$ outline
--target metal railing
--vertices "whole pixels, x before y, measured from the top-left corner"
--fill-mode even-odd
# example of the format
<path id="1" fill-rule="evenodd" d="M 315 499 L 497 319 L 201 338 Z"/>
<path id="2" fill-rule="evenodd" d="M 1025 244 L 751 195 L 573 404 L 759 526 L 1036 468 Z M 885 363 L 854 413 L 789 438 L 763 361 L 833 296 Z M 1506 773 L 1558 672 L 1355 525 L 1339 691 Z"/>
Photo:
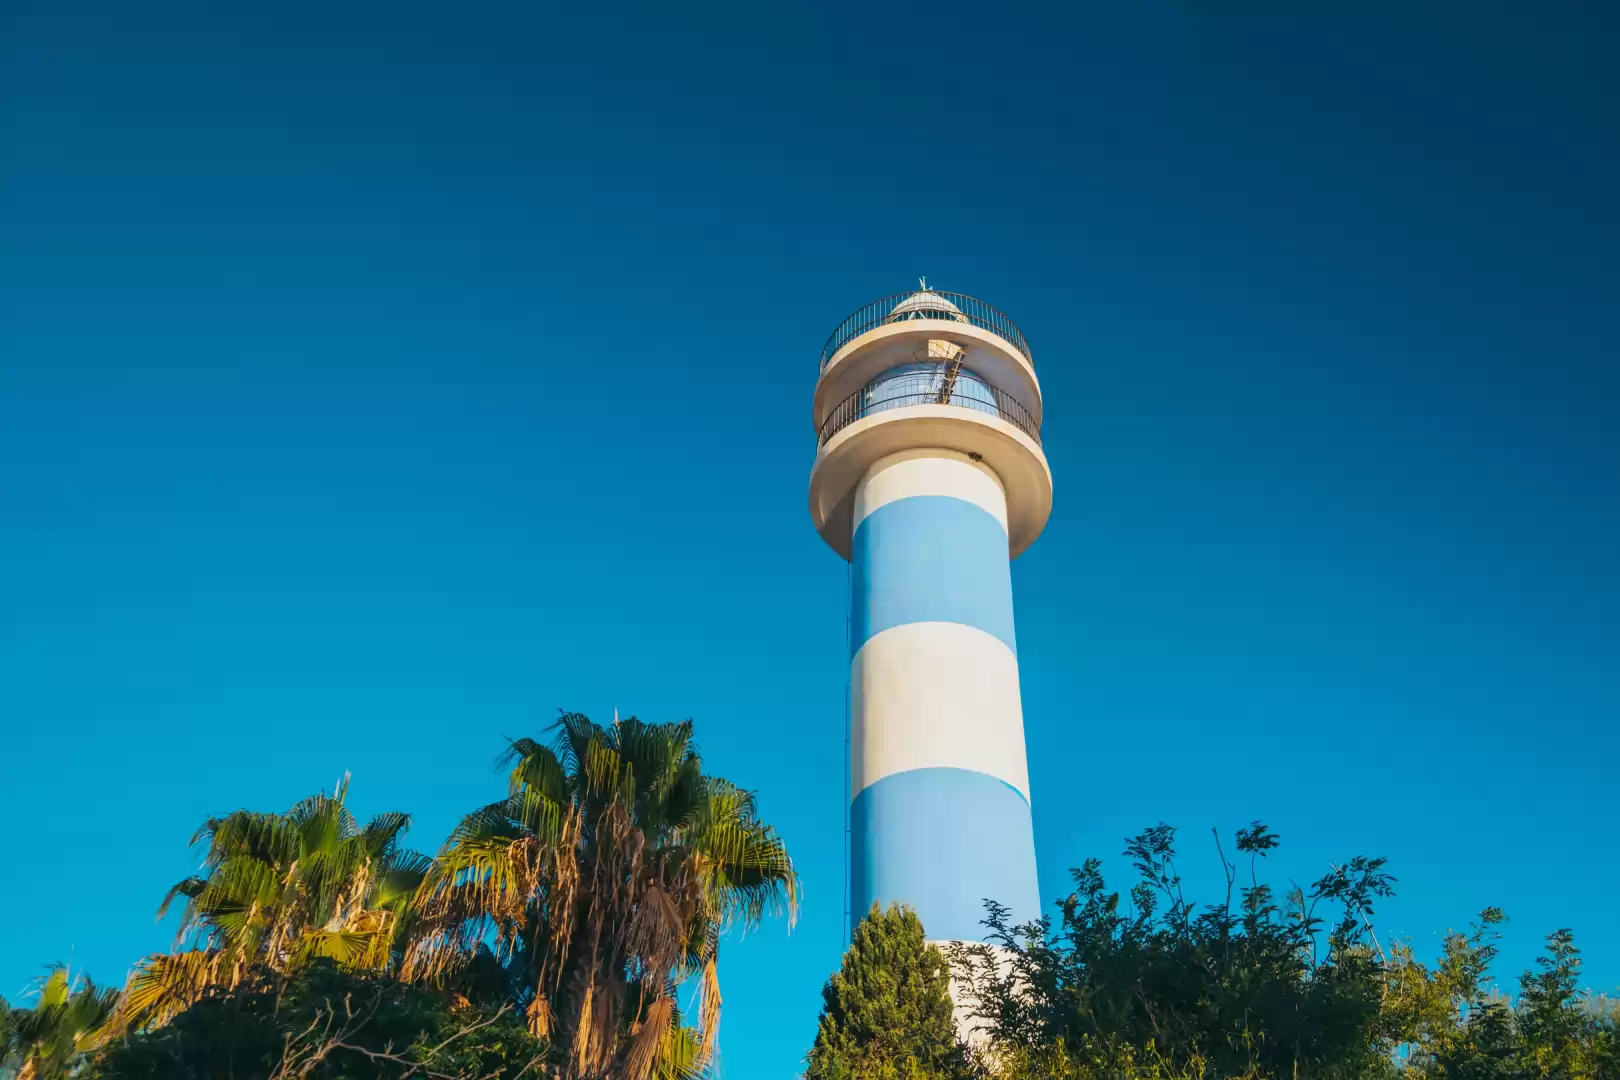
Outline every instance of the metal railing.
<path id="1" fill-rule="evenodd" d="M 938 390 L 897 393 L 867 400 L 874 384 L 869 384 L 847 398 L 833 409 L 818 431 L 818 449 L 844 428 L 865 417 L 906 406 L 941 405 L 969 409 L 993 416 L 1014 425 L 1039 444 L 1040 440 L 1039 427 L 1026 408 L 1002 390 L 987 387 L 994 401 L 988 401 L 959 392 L 948 396 L 948 400 L 941 400 L 943 395 Z"/>
<path id="2" fill-rule="evenodd" d="M 1009 342 L 1033 364 L 1031 351 L 1024 336 L 1010 318 L 985 302 L 959 293 L 931 290 L 926 293 L 897 294 L 868 303 L 846 318 L 828 339 L 821 356 L 820 366 L 823 371 L 832 356 L 847 343 L 865 332 L 888 323 L 914 320 L 937 321 L 947 324 L 966 323 L 989 331 Z M 894 309 L 910 298 L 931 295 L 948 301 L 959 310 L 955 312 L 914 308 L 899 315 L 894 314 Z"/>

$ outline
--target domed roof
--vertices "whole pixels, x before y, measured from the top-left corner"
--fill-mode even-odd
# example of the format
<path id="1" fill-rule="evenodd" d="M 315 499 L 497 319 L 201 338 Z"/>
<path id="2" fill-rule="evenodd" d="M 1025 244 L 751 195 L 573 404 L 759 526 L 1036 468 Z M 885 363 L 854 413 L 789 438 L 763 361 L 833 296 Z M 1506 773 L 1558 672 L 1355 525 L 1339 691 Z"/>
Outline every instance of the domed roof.
<path id="1" fill-rule="evenodd" d="M 886 320 L 890 322 L 908 319 L 929 318 L 943 318 L 964 322 L 968 319 L 955 304 L 942 295 L 927 288 L 924 282 L 922 289 L 909 295 L 893 308 Z"/>

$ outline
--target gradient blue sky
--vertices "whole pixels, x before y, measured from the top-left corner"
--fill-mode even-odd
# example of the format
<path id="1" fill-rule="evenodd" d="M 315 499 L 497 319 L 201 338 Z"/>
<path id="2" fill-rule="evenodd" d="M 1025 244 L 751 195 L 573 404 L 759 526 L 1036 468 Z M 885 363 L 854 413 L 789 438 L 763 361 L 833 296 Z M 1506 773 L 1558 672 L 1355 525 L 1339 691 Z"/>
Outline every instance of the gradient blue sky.
<path id="1" fill-rule="evenodd" d="M 1214 898 L 1209 830 L 1263 817 L 1285 838 L 1277 873 L 1305 880 L 1352 853 L 1388 854 L 1401 887 L 1380 925 L 1424 950 L 1487 903 L 1508 909 L 1507 976 L 1558 926 L 1575 928 L 1595 988 L 1620 985 L 1615 762 L 1620 752 L 1620 91 L 1612 4 L 1211 3 L 558 7 L 542 4 L 113 4 L 12 0 L 0 9 L 0 680 L 0 992 L 14 999 L 47 961 L 69 960 L 108 981 L 172 935 L 152 914 L 167 885 L 192 868 L 185 840 L 206 814 L 282 807 L 352 770 L 356 809 L 412 811 L 416 845 L 433 850 L 458 814 L 500 792 L 491 764 L 505 737 L 542 731 L 557 707 L 695 721 L 712 767 L 756 790 L 805 875 L 803 917 L 727 946 L 723 1048 L 730 1077 L 793 1076 L 843 940 L 844 564 L 819 542 L 806 516 L 810 397 L 821 342 L 848 310 L 924 275 L 1006 309 L 1030 336 L 1045 389 L 1056 508 L 1044 538 L 1013 568 L 1043 894 L 1059 896 L 1074 866 L 1158 820 L 1181 825 L 1190 883 Z"/>

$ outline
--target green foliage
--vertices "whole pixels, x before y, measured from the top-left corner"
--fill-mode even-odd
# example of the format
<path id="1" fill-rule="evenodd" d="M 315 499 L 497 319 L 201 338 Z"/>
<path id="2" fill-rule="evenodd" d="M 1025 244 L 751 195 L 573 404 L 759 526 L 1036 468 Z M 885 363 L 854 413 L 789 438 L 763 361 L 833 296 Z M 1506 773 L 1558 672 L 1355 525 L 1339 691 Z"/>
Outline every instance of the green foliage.
<path id="1" fill-rule="evenodd" d="M 234 991 L 214 990 L 158 1030 L 136 1034 L 108 1047 L 84 1074 L 85 1080 L 216 1080 L 334 1080 L 363 1077 L 369 1080 L 448 1077 L 511 1080 L 523 1075 L 542 1075 L 549 1047 L 531 1037 L 519 1015 L 509 1008 L 453 1007 L 444 996 L 383 976 L 346 970 L 324 957 L 301 968 L 289 978 L 263 968 Z"/>
<path id="2" fill-rule="evenodd" d="M 992 1039 L 992 1055 L 1000 1080 L 1228 1080 L 1383 1080 L 1615 1080 L 1620 1077 L 1620 1008 L 1578 993 L 1579 953 L 1566 929 L 1550 936 L 1546 955 L 1521 978 L 1516 1002 L 1495 992 L 1489 979 L 1502 912 L 1488 908 L 1469 933 L 1451 933 L 1433 970 L 1418 962 L 1407 944 L 1384 950 L 1373 930 L 1374 903 L 1392 894 L 1394 882 L 1382 859 L 1352 858 L 1305 888 L 1292 887 L 1279 905 L 1257 868 L 1279 839 L 1259 822 L 1237 833 L 1235 846 L 1246 867 L 1228 863 L 1216 837 L 1228 888 L 1223 903 L 1199 908 L 1184 897 L 1175 863 L 1174 831 L 1164 824 L 1144 831 L 1125 847 L 1139 876 L 1126 901 L 1107 889 L 1096 859 L 1074 872 L 1075 891 L 1061 903 L 1058 920 L 1009 927 L 1005 910 L 990 904 L 987 922 L 996 947 L 960 948 L 953 957 Z"/>
<path id="3" fill-rule="evenodd" d="M 385 971 L 396 963 L 410 920 L 409 903 L 431 861 L 401 844 L 410 819 L 402 813 L 383 813 L 362 827 L 346 807 L 347 777 L 331 795 L 314 795 L 282 814 L 241 810 L 203 823 L 192 843 L 206 845 L 202 872 L 175 885 L 159 908 L 160 917 L 177 897 L 185 900 L 179 952 L 145 958 L 133 972 L 121 1002 L 116 1027 L 125 1031 L 161 1025 L 214 988 L 235 989 L 257 967 L 284 975 L 319 957 L 358 970 Z"/>
<path id="4" fill-rule="evenodd" d="M 1519 999 L 1511 1001 L 1490 988 L 1490 967 L 1497 954 L 1497 927 L 1506 920 L 1501 911 L 1491 907 L 1483 912 L 1469 933 L 1448 933 L 1438 962 L 1432 971 L 1416 960 L 1407 946 L 1396 946 L 1387 968 L 1385 1014 L 1408 1075 L 1425 1080 L 1610 1080 L 1620 1076 L 1620 1006 L 1601 998 L 1591 998 L 1578 991 L 1579 952 L 1568 929 L 1554 932 L 1535 969 L 1521 975 Z"/>
<path id="5" fill-rule="evenodd" d="M 798 881 L 779 837 L 759 819 L 752 795 L 703 771 L 689 725 L 599 724 L 567 714 L 550 746 L 526 739 L 511 744 L 508 797 L 466 817 L 435 861 L 403 849 L 404 815 L 386 814 L 361 827 L 344 807 L 344 789 L 307 800 L 283 814 L 242 811 L 204 823 L 204 870 L 172 891 L 187 902 L 181 949 L 142 961 L 122 995 L 55 967 L 38 984 L 30 1007 L 0 1006 L 0 1077 L 22 1080 L 231 1077 L 235 1080 L 693 1080 L 709 1074 L 719 1014 L 718 955 L 722 932 L 795 907 Z M 826 989 L 808 1080 L 1620 1080 L 1620 1004 L 1580 991 L 1580 953 L 1569 930 L 1558 930 L 1510 999 L 1492 981 L 1503 912 L 1487 908 L 1468 931 L 1449 933 L 1431 966 L 1398 941 L 1386 948 L 1373 931 L 1374 906 L 1394 890 L 1383 860 L 1358 856 L 1279 897 L 1258 872 L 1279 838 L 1258 822 L 1235 835 L 1237 864 L 1217 845 L 1227 882 L 1223 902 L 1201 907 L 1184 896 L 1170 827 L 1148 828 L 1125 847 L 1139 879 L 1125 894 L 1108 889 L 1095 859 L 1080 868 L 1056 918 L 1011 927 L 1005 910 L 988 903 L 991 946 L 953 947 L 950 958 L 990 1045 L 981 1052 L 957 1042 L 949 967 L 910 911 L 872 909 Z M 683 982 L 696 992 L 696 1023 L 688 1025 L 675 998 Z"/>
<path id="6" fill-rule="evenodd" d="M 839 972 L 831 976 L 823 991 L 823 1007 L 816 1038 L 808 1059 L 807 1080 L 953 1080 L 971 1075 L 967 1054 L 957 1040 L 951 999 L 949 966 L 937 948 L 927 944 L 921 922 L 912 910 L 892 906 L 884 912 L 876 904 L 857 927 Z"/>
<path id="7" fill-rule="evenodd" d="M 12 1010 L 4 997 L 0 995 L 0 1070 L 5 1069 L 12 1055 L 15 1025 L 12 1015 Z"/>
<path id="8" fill-rule="evenodd" d="M 411 941 L 400 970 L 404 978 L 465 987 L 468 993 L 496 992 L 522 1008 L 533 1032 L 562 1046 L 565 1077 L 646 1080 L 697 1076 L 716 1046 L 720 1008 L 718 961 L 722 933 L 731 926 L 752 927 L 771 914 L 795 911 L 798 880 L 781 839 L 759 818 L 753 795 L 703 770 L 690 722 L 651 725 L 629 718 L 605 728 L 576 713 L 561 716 L 552 743 L 517 739 L 503 759 L 511 764 L 507 797 L 465 817 L 418 890 Z M 674 989 L 689 979 L 696 989 L 696 1027 L 684 1026 Z"/>
<path id="9" fill-rule="evenodd" d="M 362 826 L 345 807 L 347 780 L 331 795 L 317 795 L 280 814 L 242 810 L 204 823 L 192 843 L 206 843 L 202 873 L 177 884 L 163 903 L 185 899 L 180 946 L 139 962 L 111 1018 L 96 1018 L 97 1039 L 122 1038 L 97 1065 L 106 1075 L 262 1075 L 281 1080 L 351 1075 L 461 1077 L 446 1055 L 498 1033 L 524 1032 L 524 1047 L 555 1047 L 549 1058 L 526 1061 L 531 1075 L 568 1080 L 691 1080 L 703 1074 L 716 1046 L 720 1008 L 718 961 L 722 933 L 796 907 L 797 879 L 781 839 L 759 818 L 753 795 L 703 770 L 690 723 L 644 724 L 632 718 L 605 728 L 577 714 L 564 714 L 551 744 L 517 739 L 501 760 L 511 765 L 507 797 L 467 815 L 435 861 L 401 846 L 408 817 L 387 813 Z M 481 1009 L 490 1027 L 476 1039 L 461 1035 L 424 1058 L 432 1040 Z M 676 987 L 690 980 L 696 992 L 696 1027 L 684 1024 Z M 468 1067 L 467 1077 L 500 1077 L 505 1071 Z M 57 1055 L 68 1063 L 90 1043 Z"/>
<path id="10" fill-rule="evenodd" d="M 70 982 L 63 970 L 44 980 L 34 1009 L 0 1008 L 0 1077 L 45 1080 L 88 1068 L 97 1076 L 223 1076 L 294 1080 L 355 1076 L 464 1080 L 527 1076 L 559 1080 L 690 1080 L 706 1075 L 717 1045 L 720 1004 L 718 965 L 722 934 L 797 908 L 797 878 L 782 841 L 759 817 L 753 794 L 703 771 L 690 724 L 596 723 L 565 713 L 549 746 L 532 739 L 515 740 L 501 760 L 511 765 L 507 797 L 465 817 L 435 861 L 401 846 L 409 818 L 389 812 L 362 826 L 345 807 L 347 783 L 277 814 L 243 810 L 205 822 L 192 841 L 205 846 L 202 872 L 175 885 L 162 906 L 183 898 L 185 909 L 176 951 L 140 960 L 122 994 Z M 697 1025 L 686 1025 L 676 995 L 683 982 L 695 991 Z"/>
<path id="11" fill-rule="evenodd" d="M 1059 921 L 1011 927 L 1004 909 L 988 904 L 991 938 L 1004 952 L 974 946 L 958 953 L 974 1001 L 1007 1059 L 1039 1063 L 1033 1075 L 1072 1076 L 1159 1075 L 1366 1078 L 1388 1071 L 1379 1040 L 1381 972 L 1369 922 L 1376 901 L 1391 894 L 1393 882 L 1381 859 L 1354 858 L 1305 889 L 1294 888 L 1281 905 L 1258 876 L 1257 866 L 1279 839 L 1259 822 L 1237 834 L 1236 850 L 1247 857 L 1249 884 L 1238 885 L 1238 867 L 1222 858 L 1228 887 L 1224 903 L 1200 909 L 1185 898 L 1175 860 L 1174 830 L 1162 823 L 1132 839 L 1125 849 L 1140 877 L 1123 908 L 1120 893 L 1108 891 L 1096 859 L 1074 872 L 1075 891 L 1061 903 Z"/>
<path id="12" fill-rule="evenodd" d="M 0 998 L 0 1068 L 13 1067 L 19 1080 L 55 1080 L 69 1075 L 81 1055 L 95 1044 L 97 1034 L 113 1011 L 117 998 L 117 989 L 97 987 L 88 977 L 73 977 L 65 966 L 56 965 L 35 985 L 35 1005 L 26 1009 L 9 1009 Z"/>

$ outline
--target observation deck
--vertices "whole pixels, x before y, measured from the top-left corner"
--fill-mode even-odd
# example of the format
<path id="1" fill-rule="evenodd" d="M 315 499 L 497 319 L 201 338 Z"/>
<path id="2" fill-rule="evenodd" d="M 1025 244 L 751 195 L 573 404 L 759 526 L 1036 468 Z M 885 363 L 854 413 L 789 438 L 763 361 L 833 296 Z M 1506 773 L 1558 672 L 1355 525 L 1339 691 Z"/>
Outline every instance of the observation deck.
<path id="1" fill-rule="evenodd" d="M 928 449 L 962 456 L 991 472 L 1006 492 L 1010 554 L 1016 557 L 1039 535 L 1050 513 L 1052 481 L 1041 443 L 1042 399 L 1028 340 L 1011 319 L 987 303 L 962 294 L 924 288 L 863 304 L 833 331 L 822 352 L 813 408 L 818 451 L 810 485 L 811 516 L 825 541 L 847 559 L 851 553 L 852 494 L 862 477 L 880 460 L 897 452 Z"/>
<path id="2" fill-rule="evenodd" d="M 1023 335 L 1011 319 L 987 303 L 961 293 L 925 289 L 912 293 L 895 294 L 866 304 L 848 316 L 830 336 L 821 354 L 821 370 L 825 371 L 831 359 L 847 344 L 868 331 L 884 325 L 904 321 L 932 320 L 968 324 L 997 335 L 1015 348 L 1033 365 L 1032 353 Z"/>

